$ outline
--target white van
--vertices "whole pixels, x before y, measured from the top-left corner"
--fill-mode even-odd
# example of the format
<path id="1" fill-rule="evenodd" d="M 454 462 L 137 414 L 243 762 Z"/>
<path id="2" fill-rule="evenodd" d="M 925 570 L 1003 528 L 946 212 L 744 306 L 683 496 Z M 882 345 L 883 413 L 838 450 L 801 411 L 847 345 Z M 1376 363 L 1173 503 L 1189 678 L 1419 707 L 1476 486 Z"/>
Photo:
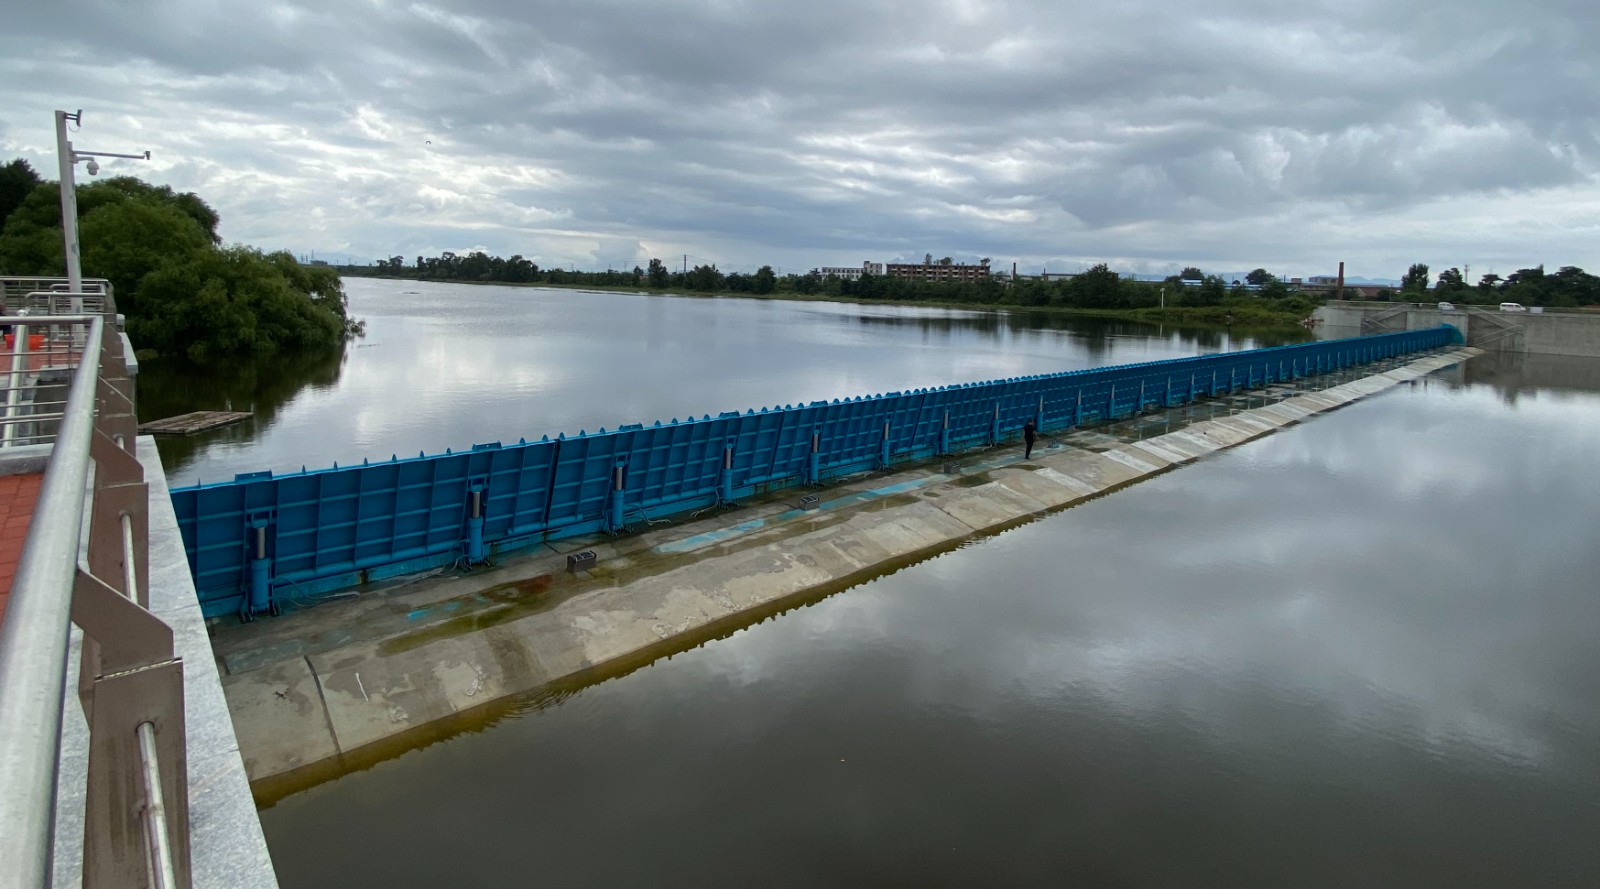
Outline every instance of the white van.
<path id="1" fill-rule="evenodd" d="M 1527 308 L 1521 304 L 1512 302 L 1502 302 L 1499 306 L 1500 312 L 1528 312 Z"/>
<path id="2" fill-rule="evenodd" d="M 1453 303 L 1446 301 L 1442 301 L 1437 304 L 1437 310 L 1445 312 L 1454 311 L 1455 307 Z"/>

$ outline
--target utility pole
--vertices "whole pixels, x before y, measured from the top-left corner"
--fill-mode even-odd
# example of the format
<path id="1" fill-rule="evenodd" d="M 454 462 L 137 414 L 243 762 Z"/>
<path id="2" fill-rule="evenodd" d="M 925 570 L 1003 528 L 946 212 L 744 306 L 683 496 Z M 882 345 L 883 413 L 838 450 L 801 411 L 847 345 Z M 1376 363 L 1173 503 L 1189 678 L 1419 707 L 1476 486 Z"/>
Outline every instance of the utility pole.
<path id="1" fill-rule="evenodd" d="M 66 269 L 70 291 L 74 293 L 82 293 L 82 281 L 80 261 L 80 247 L 77 229 L 77 208 L 74 178 L 74 166 L 77 160 L 67 136 L 67 120 L 77 123 L 81 118 L 81 109 L 76 113 L 70 115 L 60 110 L 55 111 L 58 151 L 59 184 L 64 240 Z M 81 299 L 74 299 L 74 314 L 81 312 Z"/>
<path id="2" fill-rule="evenodd" d="M 72 295 L 71 308 L 72 314 L 82 314 L 82 291 L 81 253 L 77 225 L 77 206 L 75 190 L 75 164 L 81 160 L 88 160 L 87 169 L 91 177 L 98 174 L 99 167 L 95 157 L 107 157 L 149 160 L 150 151 L 134 154 L 76 151 L 68 138 L 67 122 L 81 125 L 81 109 L 74 113 L 57 110 L 55 114 L 58 154 L 59 184 L 67 277 Z"/>

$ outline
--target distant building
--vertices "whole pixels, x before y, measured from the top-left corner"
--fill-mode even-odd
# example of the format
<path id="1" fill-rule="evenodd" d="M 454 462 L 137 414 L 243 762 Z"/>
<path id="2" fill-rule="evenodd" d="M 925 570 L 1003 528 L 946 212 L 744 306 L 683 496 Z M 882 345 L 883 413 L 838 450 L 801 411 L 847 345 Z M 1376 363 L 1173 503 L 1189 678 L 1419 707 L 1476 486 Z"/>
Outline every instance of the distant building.
<path id="1" fill-rule="evenodd" d="M 887 267 L 887 274 L 892 277 L 896 277 L 935 282 L 977 282 L 990 278 L 990 268 L 987 263 L 973 264 L 935 264 L 889 263 Z"/>
<path id="2" fill-rule="evenodd" d="M 821 277 L 833 276 L 845 280 L 859 280 L 864 274 L 883 275 L 883 264 L 867 261 L 860 268 L 850 267 L 822 267 L 816 270 Z"/>
<path id="3" fill-rule="evenodd" d="M 1335 276 L 1311 276 L 1302 280 L 1298 278 L 1290 278 L 1290 287 L 1301 292 L 1317 296 L 1332 297 L 1339 295 L 1339 278 Z M 1347 282 L 1343 287 L 1344 298 L 1364 298 L 1375 295 L 1381 290 L 1388 289 L 1382 285 L 1357 285 Z"/>

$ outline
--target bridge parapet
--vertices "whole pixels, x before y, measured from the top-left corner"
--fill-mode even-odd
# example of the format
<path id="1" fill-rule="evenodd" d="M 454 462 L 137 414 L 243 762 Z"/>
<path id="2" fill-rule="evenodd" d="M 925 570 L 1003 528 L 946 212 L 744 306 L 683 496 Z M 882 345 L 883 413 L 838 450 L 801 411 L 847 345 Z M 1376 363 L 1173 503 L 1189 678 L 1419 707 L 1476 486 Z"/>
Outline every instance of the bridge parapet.
<path id="1" fill-rule="evenodd" d="M 116 332 L 105 293 L 45 293 L 39 307 L 82 306 L 94 314 L 5 317 L 14 337 L 0 418 L 0 471 L 44 471 L 0 626 L 0 799 L 1 882 L 8 886 L 191 886 L 197 872 L 206 884 L 257 886 L 275 885 L 188 573 L 153 443 L 138 440 L 124 341 Z M 198 811 L 209 828 L 228 824 L 233 835 L 196 842 L 191 815 Z M 167 547 L 150 546 L 152 525 Z M 199 800 L 190 791 L 197 786 L 207 789 Z"/>

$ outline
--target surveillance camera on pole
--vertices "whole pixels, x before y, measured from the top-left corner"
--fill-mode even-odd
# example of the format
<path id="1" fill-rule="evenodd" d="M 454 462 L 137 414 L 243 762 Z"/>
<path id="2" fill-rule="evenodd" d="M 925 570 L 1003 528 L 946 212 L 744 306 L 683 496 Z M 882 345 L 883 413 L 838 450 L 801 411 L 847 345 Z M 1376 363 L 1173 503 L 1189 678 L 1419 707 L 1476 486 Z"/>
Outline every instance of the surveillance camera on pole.
<path id="1" fill-rule="evenodd" d="M 65 255 L 68 281 L 72 294 L 81 294 L 83 290 L 82 282 L 80 246 L 78 241 L 74 167 L 81 160 L 87 160 L 87 169 L 91 177 L 99 173 L 99 165 L 95 158 L 106 157 L 149 160 L 150 151 L 137 154 L 77 151 L 67 137 L 67 122 L 81 125 L 81 109 L 73 113 L 57 110 L 55 114 L 58 148 L 58 160 Z M 72 314 L 82 314 L 82 296 L 74 296 L 72 300 Z"/>

